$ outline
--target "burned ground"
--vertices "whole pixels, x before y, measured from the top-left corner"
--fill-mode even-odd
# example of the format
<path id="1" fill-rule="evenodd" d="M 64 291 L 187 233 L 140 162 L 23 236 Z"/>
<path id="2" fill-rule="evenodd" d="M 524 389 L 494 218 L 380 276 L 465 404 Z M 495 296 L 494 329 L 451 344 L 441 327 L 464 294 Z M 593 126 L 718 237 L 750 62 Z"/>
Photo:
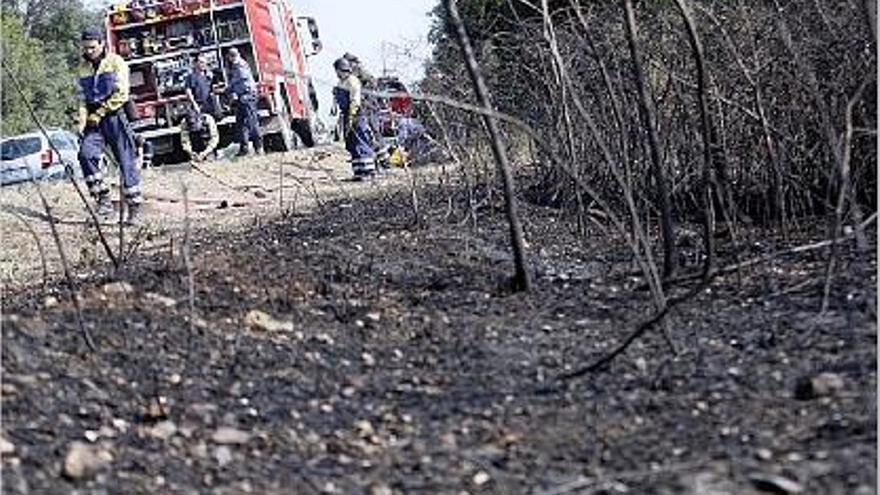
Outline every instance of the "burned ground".
<path id="1" fill-rule="evenodd" d="M 819 316 L 824 251 L 783 256 L 722 278 L 670 314 L 666 339 L 652 331 L 603 370 L 562 383 L 556 377 L 601 357 L 650 314 L 651 305 L 621 246 L 599 235 L 576 236 L 557 210 L 524 204 L 524 223 L 536 288 L 529 294 L 509 293 L 506 280 L 512 270 L 501 207 L 484 201 L 476 226 L 462 218 L 456 195 L 448 210 L 447 189 L 428 188 L 420 192 L 421 218 L 416 223 L 406 187 L 388 188 L 382 196 L 360 199 L 338 197 L 304 213 L 258 217 L 235 231 L 199 232 L 192 245 L 195 310 L 189 311 L 186 267 L 175 251 L 157 250 L 136 255 L 115 278 L 96 270 L 80 281 L 85 320 L 100 349 L 88 353 L 61 285 L 26 285 L 7 291 L 3 324 L 3 484 L 5 493 L 731 493 L 871 494 L 876 482 L 876 257 L 847 247 L 828 312 Z M 75 440 L 110 455 L 92 474 L 65 475 L 64 460 Z M 787 240 L 739 241 L 741 260 L 815 239 L 814 231 Z M 828 390 L 795 398 L 799 382 L 825 372 L 839 380 Z"/>

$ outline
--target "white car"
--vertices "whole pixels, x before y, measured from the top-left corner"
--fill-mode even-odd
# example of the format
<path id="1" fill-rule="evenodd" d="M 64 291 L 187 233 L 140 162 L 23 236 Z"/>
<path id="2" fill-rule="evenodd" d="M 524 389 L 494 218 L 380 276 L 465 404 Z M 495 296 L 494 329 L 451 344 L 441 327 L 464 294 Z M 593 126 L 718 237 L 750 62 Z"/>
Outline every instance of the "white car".
<path id="1" fill-rule="evenodd" d="M 75 134 L 64 130 L 52 129 L 47 131 L 52 143 L 58 151 L 52 148 L 42 132 L 35 132 L 2 139 L 0 143 L 0 185 L 6 185 L 35 180 L 56 179 L 62 179 L 68 176 L 65 163 L 69 165 L 74 172 L 79 175 L 78 154 L 78 140 Z"/>

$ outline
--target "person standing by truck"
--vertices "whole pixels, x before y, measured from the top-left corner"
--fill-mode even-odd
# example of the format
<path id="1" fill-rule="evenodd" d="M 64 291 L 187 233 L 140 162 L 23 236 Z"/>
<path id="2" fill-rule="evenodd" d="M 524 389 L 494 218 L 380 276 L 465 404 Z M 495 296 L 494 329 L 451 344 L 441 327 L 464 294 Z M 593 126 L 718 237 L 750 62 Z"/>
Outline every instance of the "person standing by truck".
<path id="1" fill-rule="evenodd" d="M 206 62 L 203 55 L 199 54 L 193 58 L 192 69 L 186 80 L 186 94 L 191 103 L 199 113 L 209 114 L 216 120 L 219 116 L 219 112 L 216 106 L 212 85 L 213 79 L 212 74 L 208 71 Z"/>
<path id="2" fill-rule="evenodd" d="M 108 217 L 113 211 L 109 188 L 104 182 L 100 164 L 106 142 L 119 165 L 123 184 L 123 194 L 128 207 L 127 224 L 139 224 L 143 199 L 141 189 L 141 178 L 138 166 L 134 139 L 126 118 L 124 107 L 129 100 L 129 69 L 125 61 L 118 55 L 106 51 L 103 34 L 100 29 L 92 28 L 84 30 L 81 36 L 82 60 L 78 72 L 78 84 L 80 97 L 79 126 L 82 138 L 78 157 L 88 189 L 98 204 L 98 214 Z"/>
<path id="3" fill-rule="evenodd" d="M 226 52 L 226 61 L 227 87 L 225 91 L 226 96 L 232 99 L 236 105 L 236 131 L 241 147 L 237 156 L 245 156 L 250 153 L 249 146 L 252 145 L 257 154 L 263 154 L 263 146 L 257 110 L 257 87 L 252 73 L 247 61 L 242 58 L 237 49 L 233 47 Z"/>
<path id="4" fill-rule="evenodd" d="M 348 62 L 351 67 L 353 75 L 360 81 L 363 89 L 363 110 L 368 122 L 371 136 L 370 136 L 374 151 L 376 164 L 383 168 L 388 168 L 389 162 L 389 149 L 385 142 L 379 125 L 378 104 L 379 96 L 375 94 L 378 88 L 377 79 L 366 69 L 357 56 L 347 51 L 342 57 Z"/>
<path id="5" fill-rule="evenodd" d="M 334 62 L 334 67 L 340 82 L 333 90 L 335 103 L 341 115 L 345 146 L 351 157 L 352 168 L 355 179 L 362 179 L 375 175 L 375 153 L 373 149 L 370 128 L 367 118 L 362 109 L 363 100 L 361 83 L 353 73 L 350 63 L 343 57 Z"/>

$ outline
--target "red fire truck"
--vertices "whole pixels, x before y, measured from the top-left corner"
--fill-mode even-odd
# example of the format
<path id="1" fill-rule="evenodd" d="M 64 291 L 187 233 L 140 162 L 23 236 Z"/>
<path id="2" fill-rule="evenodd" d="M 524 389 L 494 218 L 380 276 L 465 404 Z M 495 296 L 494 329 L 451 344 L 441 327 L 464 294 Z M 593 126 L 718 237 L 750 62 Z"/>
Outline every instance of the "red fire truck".
<path id="1" fill-rule="evenodd" d="M 300 144 L 313 146 L 317 106 L 317 98 L 309 75 L 307 59 L 322 50 L 314 18 L 295 16 L 291 0 L 134 0 L 108 8 L 106 20 L 109 48 L 127 60 L 131 74 L 131 94 L 140 120 L 131 123 L 136 132 L 150 141 L 160 161 L 174 160 L 180 152 L 178 123 L 187 105 L 185 86 L 194 55 L 201 53 L 212 73 L 214 90 L 219 94 L 225 86 L 226 78 L 223 54 L 233 46 L 250 65 L 259 88 L 258 106 L 261 126 L 269 148 L 288 151 Z M 221 146 L 233 139 L 234 111 L 219 100 L 223 113 L 218 123 L 221 130 Z"/>

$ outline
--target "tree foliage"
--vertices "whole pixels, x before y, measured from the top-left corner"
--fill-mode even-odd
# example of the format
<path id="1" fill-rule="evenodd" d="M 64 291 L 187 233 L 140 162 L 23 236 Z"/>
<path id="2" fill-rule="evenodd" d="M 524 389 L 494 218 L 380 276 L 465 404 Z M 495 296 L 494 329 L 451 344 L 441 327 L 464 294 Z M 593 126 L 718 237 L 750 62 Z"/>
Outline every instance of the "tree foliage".
<path id="1" fill-rule="evenodd" d="M 35 109 L 38 116 L 45 125 L 65 127 L 71 124 L 71 116 L 76 108 L 75 69 L 79 59 L 79 34 L 85 26 L 100 22 L 99 14 L 86 10 L 80 2 L 60 2 L 44 0 L 32 0 L 24 1 L 4 0 L 2 14 L 2 44 L 4 64 L 11 70 L 22 85 L 25 97 Z M 4 70 L 3 76 L 2 113 L 2 135 L 11 135 L 32 130 L 36 128 L 22 98 Z"/>

